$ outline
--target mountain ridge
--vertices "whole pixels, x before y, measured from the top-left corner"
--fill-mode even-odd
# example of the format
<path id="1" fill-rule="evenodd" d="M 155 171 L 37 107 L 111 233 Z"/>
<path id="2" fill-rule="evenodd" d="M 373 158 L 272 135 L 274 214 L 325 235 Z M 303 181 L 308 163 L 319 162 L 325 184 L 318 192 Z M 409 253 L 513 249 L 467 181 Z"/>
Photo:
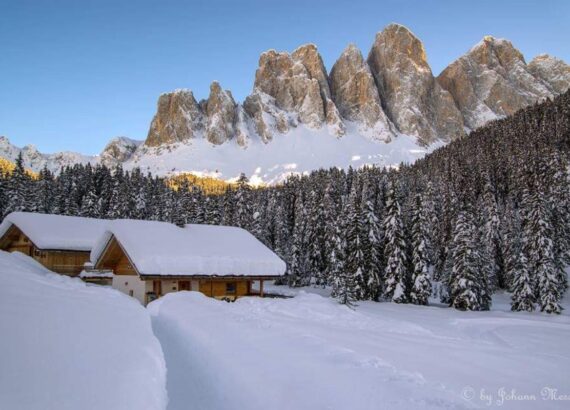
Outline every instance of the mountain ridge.
<path id="1" fill-rule="evenodd" d="M 145 140 L 113 139 L 98 157 L 72 153 L 41 154 L 33 147 L 16 148 L 5 139 L 0 142 L 0 155 L 11 160 L 20 149 L 31 169 L 47 164 L 52 170 L 74 163 L 122 164 L 126 168 L 141 167 L 147 171 L 162 174 L 189 172 L 231 180 L 244 171 L 248 177 L 265 182 L 278 182 L 291 173 L 304 173 L 321 166 L 395 165 L 400 162 L 411 162 L 436 147 L 465 135 L 491 120 L 501 118 L 529 105 L 562 94 L 570 85 L 570 66 L 559 59 L 541 53 L 527 64 L 522 54 L 507 40 L 486 36 L 436 76 L 431 71 L 423 43 L 404 25 L 392 23 L 376 35 L 367 57 L 353 44 L 348 44 L 328 72 L 315 44 L 300 45 L 292 53 L 272 50 L 261 53 L 251 93 L 241 102 L 236 102 L 230 90 L 224 90 L 217 80 L 211 83 L 209 98 L 197 101 L 190 89 L 180 89 L 161 94 Z"/>

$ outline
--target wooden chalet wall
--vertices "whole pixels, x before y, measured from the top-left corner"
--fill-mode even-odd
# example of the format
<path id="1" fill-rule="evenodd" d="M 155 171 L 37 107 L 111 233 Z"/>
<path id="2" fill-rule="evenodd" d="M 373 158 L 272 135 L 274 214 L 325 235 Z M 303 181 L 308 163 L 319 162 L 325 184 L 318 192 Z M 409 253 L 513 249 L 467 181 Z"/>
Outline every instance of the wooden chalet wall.
<path id="1" fill-rule="evenodd" d="M 250 281 L 246 280 L 217 279 L 216 279 L 212 280 L 200 280 L 199 291 L 207 296 L 212 297 L 235 296 L 247 296 L 250 292 Z M 228 293 L 226 289 L 228 284 L 235 284 L 235 293 Z"/>
<path id="2" fill-rule="evenodd" d="M 42 250 L 37 248 L 32 242 L 20 229 L 13 225 L 0 240 L 0 248 L 5 251 L 12 252 L 18 251 L 32 257 L 44 266 L 52 271 L 70 276 L 77 276 L 83 269 L 84 263 L 89 261 L 90 252 L 78 251 L 54 250 Z"/>
<path id="3" fill-rule="evenodd" d="M 131 262 L 114 236 L 104 250 L 102 258 L 97 264 L 96 269 L 105 269 L 112 270 L 115 275 L 137 275 L 137 273 Z"/>

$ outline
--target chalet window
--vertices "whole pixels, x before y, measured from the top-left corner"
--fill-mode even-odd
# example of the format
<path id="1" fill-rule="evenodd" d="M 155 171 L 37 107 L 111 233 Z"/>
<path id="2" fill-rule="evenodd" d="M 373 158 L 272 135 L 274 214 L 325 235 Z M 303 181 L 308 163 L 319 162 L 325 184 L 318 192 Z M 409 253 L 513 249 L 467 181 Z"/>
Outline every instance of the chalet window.
<path id="1" fill-rule="evenodd" d="M 226 293 L 228 294 L 232 294 L 236 293 L 236 284 L 231 282 L 230 283 L 226 283 Z"/>
<path id="2" fill-rule="evenodd" d="M 134 295 L 134 291 L 133 290 L 129 290 L 129 296 L 133 297 Z"/>

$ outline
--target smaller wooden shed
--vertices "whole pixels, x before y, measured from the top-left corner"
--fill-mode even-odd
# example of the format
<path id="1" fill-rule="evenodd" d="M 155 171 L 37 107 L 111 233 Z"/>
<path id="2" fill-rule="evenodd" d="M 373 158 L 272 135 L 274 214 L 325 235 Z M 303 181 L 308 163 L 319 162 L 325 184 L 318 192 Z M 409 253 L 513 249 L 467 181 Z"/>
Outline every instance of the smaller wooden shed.
<path id="1" fill-rule="evenodd" d="M 91 253 L 91 262 L 96 270 L 113 270 L 113 287 L 136 298 L 144 304 L 168 293 L 183 290 L 199 291 L 210 297 L 234 299 L 241 296 L 254 295 L 263 295 L 263 281 L 272 280 L 285 273 L 286 265 L 278 256 L 247 231 L 236 227 L 208 225 L 188 225 L 181 227 L 166 222 L 131 220 L 116 220 L 109 223 L 105 232 L 98 240 Z"/>
<path id="2" fill-rule="evenodd" d="M 83 269 L 84 264 L 89 261 L 91 249 L 96 241 L 104 232 L 107 221 L 98 219 L 58 215 L 24 212 L 13 212 L 6 216 L 0 226 L 0 249 L 9 252 L 17 251 L 33 258 L 52 271 L 70 276 L 77 276 Z"/>

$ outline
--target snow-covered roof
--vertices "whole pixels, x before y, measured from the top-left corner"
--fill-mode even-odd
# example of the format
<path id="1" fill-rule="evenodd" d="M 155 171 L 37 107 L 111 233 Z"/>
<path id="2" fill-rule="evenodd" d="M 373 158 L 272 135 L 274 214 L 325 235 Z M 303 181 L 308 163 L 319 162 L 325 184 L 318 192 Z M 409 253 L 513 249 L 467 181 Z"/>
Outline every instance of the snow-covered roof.
<path id="1" fill-rule="evenodd" d="M 22 231 L 39 249 L 50 250 L 90 251 L 97 240 L 104 232 L 108 221 L 99 219 L 80 217 L 24 212 L 13 212 L 6 216 L 0 226 L 0 238 L 14 225 Z"/>
<path id="2" fill-rule="evenodd" d="M 190 224 L 182 228 L 166 222 L 131 220 L 116 220 L 110 222 L 104 234 L 98 240 L 91 253 L 91 263 L 97 264 L 111 238 L 115 237 L 127 254 L 139 274 L 144 275 L 189 276 L 279 276 L 284 274 L 286 265 L 278 256 L 247 231 L 240 228 L 224 226 Z"/>

